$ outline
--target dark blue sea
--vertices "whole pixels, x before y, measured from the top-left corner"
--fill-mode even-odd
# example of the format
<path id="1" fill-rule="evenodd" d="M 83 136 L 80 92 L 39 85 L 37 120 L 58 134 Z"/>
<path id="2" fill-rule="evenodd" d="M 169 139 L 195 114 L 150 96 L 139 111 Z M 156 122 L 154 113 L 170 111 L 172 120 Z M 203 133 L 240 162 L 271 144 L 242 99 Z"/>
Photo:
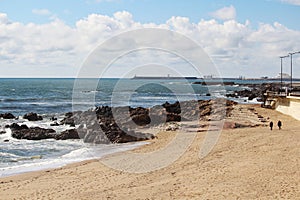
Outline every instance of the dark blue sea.
<path id="1" fill-rule="evenodd" d="M 93 102 L 81 102 L 83 108 L 105 105 L 120 106 L 129 105 L 133 107 L 141 106 L 145 107 L 149 107 L 163 103 L 167 101 L 172 102 L 179 100 L 206 99 L 225 96 L 226 92 L 240 90 L 245 88 L 237 85 L 221 87 L 220 85 L 211 86 L 193 85 L 188 85 L 186 80 L 142 80 L 120 79 L 86 79 L 82 80 L 70 79 L 0 79 L 0 113 L 10 112 L 16 115 L 22 115 L 29 112 L 36 112 L 40 114 L 51 114 L 62 113 L 72 111 L 72 103 L 78 105 L 74 96 L 79 95 L 87 97 L 91 95 L 95 97 Z M 115 98 L 112 101 L 112 97 L 116 92 L 119 97 L 130 97 L 122 101 Z M 74 83 L 81 85 L 74 89 Z M 193 79 L 188 82 L 193 82 Z M 212 96 L 207 96 L 208 93 Z"/>
<path id="2" fill-rule="evenodd" d="M 85 110 L 104 105 L 114 106 L 149 107 L 156 105 L 160 105 L 166 101 L 170 102 L 223 97 L 227 93 L 247 88 L 248 87 L 238 85 L 243 81 L 239 80 L 226 80 L 229 81 L 235 81 L 236 85 L 224 86 L 220 85 L 206 86 L 191 83 L 198 80 L 168 79 L 151 80 L 145 79 L 103 79 L 99 80 L 95 79 L 6 79 L 0 79 L 0 113 L 4 113 L 9 112 L 20 118 L 18 119 L 8 120 L 0 119 L 0 129 L 7 132 L 4 134 L 0 134 L 0 177 L 30 171 L 60 166 L 69 163 L 101 156 L 111 153 L 134 148 L 144 143 L 133 144 L 113 145 L 101 145 L 85 144 L 81 141 L 75 140 L 61 141 L 49 140 L 33 141 L 12 139 L 10 129 L 4 128 L 7 124 L 15 122 L 19 124 L 25 124 L 30 127 L 37 126 L 46 128 L 50 128 L 50 117 L 55 115 L 59 119 L 63 118 L 64 113 L 76 110 Z M 22 119 L 23 115 L 30 112 L 35 112 L 44 117 L 44 121 L 32 122 Z M 51 127 L 60 132 L 71 127 L 65 126 Z M 245 103 L 246 99 L 234 99 Z"/>

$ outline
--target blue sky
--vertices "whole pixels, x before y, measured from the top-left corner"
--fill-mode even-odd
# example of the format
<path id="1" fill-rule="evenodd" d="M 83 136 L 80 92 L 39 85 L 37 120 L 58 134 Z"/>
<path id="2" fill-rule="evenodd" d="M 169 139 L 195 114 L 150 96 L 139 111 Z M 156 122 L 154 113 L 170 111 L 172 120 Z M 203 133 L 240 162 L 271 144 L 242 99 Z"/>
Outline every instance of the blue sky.
<path id="1" fill-rule="evenodd" d="M 74 77 L 89 54 L 97 45 L 113 36 L 125 31 L 145 27 L 166 28 L 183 34 L 199 43 L 213 60 L 222 75 L 236 77 L 240 75 L 251 77 L 268 76 L 272 77 L 277 75 L 279 71 L 273 70 L 278 68 L 279 57 L 293 51 L 300 50 L 300 7 L 300 0 L 187 0 L 65 0 L 23 0 L 0 0 L 0 74 L 4 77 L 26 77 L 30 76 L 37 77 Z M 288 72 L 288 61 L 287 58 L 284 62 L 284 72 Z M 299 55 L 294 56 L 295 65 L 300 64 Z M 300 78 L 300 69 L 295 68 L 295 74 Z"/>
<path id="2" fill-rule="evenodd" d="M 1 12 L 9 14 L 11 20 L 27 23 L 31 22 L 36 23 L 45 23 L 49 21 L 48 16 L 40 17 L 32 12 L 36 9 L 46 9 L 54 15 L 61 19 L 69 25 L 74 25 L 76 21 L 87 16 L 92 13 L 96 13 L 111 16 L 116 12 L 125 10 L 129 12 L 134 16 L 134 20 L 143 23 L 147 23 L 151 22 L 158 23 L 164 23 L 173 16 L 179 16 L 188 17 L 190 21 L 196 23 L 202 19 L 211 19 L 210 13 L 225 6 L 233 5 L 237 11 L 237 21 L 243 22 L 248 19 L 255 25 L 262 23 L 268 23 L 279 22 L 290 28 L 300 30 L 300 23 L 297 23 L 297 19 L 300 19 L 300 7 L 278 0 L 219 0 L 215 1 L 203 0 L 143 0 L 88 0 L 81 1 L 67 0 L 62 1 L 60 0 L 26 0 L 22 1 L 16 0 L 1 0 Z"/>

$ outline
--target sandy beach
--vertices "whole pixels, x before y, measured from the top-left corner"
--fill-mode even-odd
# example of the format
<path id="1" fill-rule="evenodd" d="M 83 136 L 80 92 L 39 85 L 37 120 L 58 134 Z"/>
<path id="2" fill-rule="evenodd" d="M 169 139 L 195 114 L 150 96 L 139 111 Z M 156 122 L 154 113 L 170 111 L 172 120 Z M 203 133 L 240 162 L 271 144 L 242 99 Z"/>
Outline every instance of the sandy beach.
<path id="1" fill-rule="evenodd" d="M 300 199 L 300 147 L 299 121 L 275 111 L 261 108 L 257 105 L 238 105 L 237 109 L 241 113 L 236 113 L 236 117 L 230 120 L 237 121 L 250 120 L 251 116 L 241 111 L 253 107 L 258 114 L 269 120 L 260 126 L 243 128 L 227 128 L 223 130 L 217 143 L 209 154 L 205 158 L 199 159 L 199 150 L 207 132 L 203 131 L 195 132 L 196 136 L 188 150 L 177 160 L 167 167 L 146 173 L 131 173 L 115 170 L 105 165 L 99 160 L 86 161 L 69 165 L 61 168 L 28 173 L 0 179 L 0 193 L 1 199 Z M 151 143 L 132 151 L 138 153 L 144 153 L 156 151 L 162 148 L 175 137 L 177 131 L 163 131 L 157 135 L 156 139 L 150 141 Z M 282 130 L 278 130 L 276 125 L 279 118 L 283 123 Z M 268 124 L 271 119 L 275 125 L 274 130 L 270 131 Z"/>

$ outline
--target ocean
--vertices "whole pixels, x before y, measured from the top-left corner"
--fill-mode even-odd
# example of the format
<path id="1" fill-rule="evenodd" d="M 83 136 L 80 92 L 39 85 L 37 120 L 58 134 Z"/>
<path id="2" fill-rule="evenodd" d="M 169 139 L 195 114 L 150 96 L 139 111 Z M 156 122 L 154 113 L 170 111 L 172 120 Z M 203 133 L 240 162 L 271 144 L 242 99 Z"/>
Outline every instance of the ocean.
<path id="1" fill-rule="evenodd" d="M 241 83 L 253 83 L 253 81 L 231 80 L 226 81 L 235 81 L 237 85 L 224 86 L 220 84 L 208 86 L 190 83 L 198 80 L 164 79 L 155 80 L 139 79 L 103 79 L 99 80 L 95 79 L 26 79 L 4 78 L 0 80 L 0 113 L 5 113 L 9 112 L 20 118 L 11 120 L 0 119 L 0 130 L 5 130 L 6 134 L 0 134 L 0 177 L 31 171 L 62 166 L 69 163 L 100 157 L 112 153 L 132 149 L 146 143 L 116 144 L 104 145 L 86 144 L 79 140 L 56 141 L 51 139 L 38 141 L 18 140 L 11 137 L 10 129 L 5 129 L 5 125 L 13 123 L 25 124 L 30 127 L 37 126 L 50 129 L 51 117 L 54 116 L 59 120 L 63 118 L 64 113 L 76 110 L 85 110 L 104 105 L 113 106 L 150 107 L 163 104 L 167 101 L 172 103 L 176 101 L 203 100 L 219 97 L 225 97 L 225 94 L 240 90 L 246 89 L 247 87 L 238 85 Z M 22 118 L 23 115 L 30 112 L 34 112 L 43 115 L 44 121 L 30 122 Z M 65 125 L 55 127 L 51 127 L 58 133 L 71 127 Z M 247 104 L 247 99 L 234 99 Z"/>

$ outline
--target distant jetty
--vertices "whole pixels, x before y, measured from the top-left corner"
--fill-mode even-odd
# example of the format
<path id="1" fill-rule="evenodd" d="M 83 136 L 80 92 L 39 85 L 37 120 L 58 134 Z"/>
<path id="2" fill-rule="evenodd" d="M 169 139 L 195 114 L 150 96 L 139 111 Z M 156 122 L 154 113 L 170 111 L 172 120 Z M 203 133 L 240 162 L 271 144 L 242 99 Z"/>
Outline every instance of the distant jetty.
<path id="1" fill-rule="evenodd" d="M 236 83 L 232 81 L 227 82 L 223 81 L 208 81 L 210 82 L 206 81 L 208 82 L 203 81 L 201 82 L 193 82 L 193 84 L 209 85 L 235 85 Z"/>
<path id="2" fill-rule="evenodd" d="M 195 80 L 200 78 L 194 77 L 190 77 L 192 76 L 186 77 L 178 77 L 167 75 L 169 76 L 136 76 L 136 75 L 131 79 L 152 79 L 150 80 L 157 79 L 180 79 Z"/>

